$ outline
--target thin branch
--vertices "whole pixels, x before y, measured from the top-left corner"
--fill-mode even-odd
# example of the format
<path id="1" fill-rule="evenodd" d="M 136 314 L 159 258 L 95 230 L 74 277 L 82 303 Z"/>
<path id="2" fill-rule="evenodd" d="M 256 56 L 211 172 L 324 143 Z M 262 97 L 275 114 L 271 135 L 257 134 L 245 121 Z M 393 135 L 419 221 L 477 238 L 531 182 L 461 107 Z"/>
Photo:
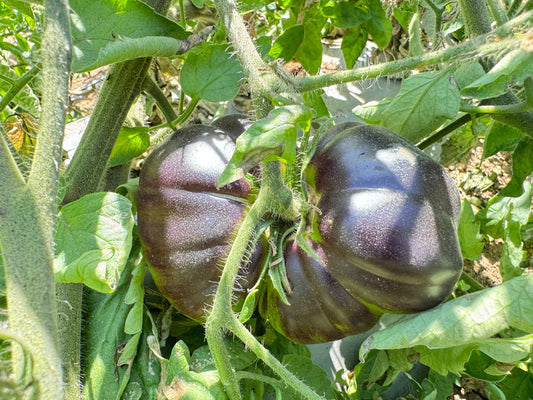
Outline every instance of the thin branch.
<path id="1" fill-rule="evenodd" d="M 459 4 L 461 9 L 461 13 L 464 19 L 467 33 L 469 37 L 471 37 L 486 34 L 491 31 L 491 27 L 487 5 L 485 0 L 459 0 Z"/>
<path id="2" fill-rule="evenodd" d="M 249 84 L 256 112 L 258 118 L 264 118 L 273 107 L 272 102 L 272 98 L 279 93 L 291 91 L 286 84 L 261 58 L 248 32 L 233 0 L 213 0 L 226 29 L 227 34 L 243 68 Z"/>
<path id="3" fill-rule="evenodd" d="M 459 109 L 463 112 L 467 112 L 471 114 L 512 114 L 526 112 L 532 110 L 526 102 L 520 102 L 522 103 L 517 103 L 497 105 L 466 105 Z"/>
<path id="4" fill-rule="evenodd" d="M 472 117 L 471 117 L 470 113 L 462 116 L 453 122 L 443 128 L 422 142 L 416 146 L 422 150 L 438 142 L 458 128 L 470 121 Z"/>
<path id="5" fill-rule="evenodd" d="M 143 90 L 153 98 L 161 111 L 162 111 L 168 124 L 169 124 L 173 130 L 175 128 L 172 124 L 174 120 L 178 118 L 178 116 L 174 110 L 171 104 L 157 83 L 149 76 L 144 83 Z"/>
<path id="6" fill-rule="evenodd" d="M 503 24 L 508 21 L 508 17 L 504 6 L 501 1 L 502 0 L 487 0 L 487 4 L 490 10 L 492 15 L 498 26 Z"/>
<path id="7" fill-rule="evenodd" d="M 509 47 L 519 45 L 521 41 L 520 37 L 491 42 L 496 37 L 503 37 L 509 34 L 515 26 L 521 25 L 533 18 L 533 9 L 519 16 L 486 35 L 476 37 L 456 46 L 422 55 L 351 70 L 346 70 L 318 76 L 293 78 L 294 88 L 299 92 L 311 91 L 326 87 L 364 79 L 368 79 L 395 74 L 441 63 L 447 61 L 456 61 L 475 57 L 479 57 L 497 52 Z"/>
<path id="8" fill-rule="evenodd" d="M 42 73 L 43 79 L 41 104 L 42 108 L 39 126 L 39 132 L 31 171 L 28 180 L 28 185 L 38 198 L 45 199 L 49 202 L 49 207 L 43 218 L 50 223 L 49 228 L 50 236 L 53 229 L 54 217 L 57 213 L 57 195 L 59 184 L 59 169 L 62 159 L 62 146 L 66 116 L 69 101 L 68 94 L 70 68 L 72 57 L 72 48 L 70 30 L 70 23 L 68 2 L 64 0 L 49 1 L 46 11 L 48 18 L 45 24 L 45 33 L 49 32 L 43 40 L 42 55 Z"/>

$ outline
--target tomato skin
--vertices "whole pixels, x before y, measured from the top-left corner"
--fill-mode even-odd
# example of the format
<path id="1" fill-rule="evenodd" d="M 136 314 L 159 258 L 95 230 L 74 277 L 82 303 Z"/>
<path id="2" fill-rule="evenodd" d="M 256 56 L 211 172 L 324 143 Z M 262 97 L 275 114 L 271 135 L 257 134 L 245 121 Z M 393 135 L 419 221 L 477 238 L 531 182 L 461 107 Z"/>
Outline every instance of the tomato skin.
<path id="1" fill-rule="evenodd" d="M 273 306 L 263 308 L 265 314 L 279 331 L 292 340 L 304 343 L 324 342 L 363 332 L 374 325 L 379 315 L 384 312 L 401 313 L 417 312 L 437 306 L 450 295 L 461 273 L 462 259 L 457 233 L 460 204 L 458 192 L 451 178 L 443 168 L 405 139 L 382 127 L 350 124 L 337 126 L 322 139 L 306 171 L 308 182 L 319 196 L 316 226 L 321 239 L 311 245 L 320 256 L 319 262 L 303 251 L 295 249 L 294 243 L 288 243 L 285 252 L 286 270 L 293 292 L 288 294 L 289 307 L 271 293 L 268 297 Z"/>
<path id="2" fill-rule="evenodd" d="M 178 130 L 148 156 L 141 172 L 137 200 L 139 234 L 144 254 L 155 282 L 162 294 L 182 313 L 196 320 L 203 320 L 207 306 L 215 293 L 224 259 L 229 250 L 229 243 L 246 211 L 251 187 L 245 178 L 217 190 L 214 184 L 234 152 L 234 138 L 243 132 L 247 124 L 238 121 L 237 115 L 223 118 L 221 128 L 215 126 L 193 125 Z M 254 285 L 259 273 L 259 266 L 262 256 L 262 247 L 258 246 L 251 256 L 251 260 L 247 268 L 241 268 L 237 285 L 237 293 L 244 294 L 246 289 Z M 231 132 L 222 128 L 231 128 Z"/>
<path id="3" fill-rule="evenodd" d="M 327 260 L 321 247 L 311 243 L 320 258 L 320 262 L 308 255 L 296 245 L 296 241 L 291 241 L 285 246 L 284 257 L 287 273 L 287 277 L 291 285 L 292 292 L 285 294 L 291 306 L 284 304 L 276 293 L 271 290 L 262 300 L 261 308 L 262 313 L 267 316 L 274 328 L 295 342 L 304 343 L 320 343 L 335 340 L 352 334 L 370 329 L 377 322 L 378 317 L 348 293 L 343 287 L 331 274 L 326 266 Z"/>

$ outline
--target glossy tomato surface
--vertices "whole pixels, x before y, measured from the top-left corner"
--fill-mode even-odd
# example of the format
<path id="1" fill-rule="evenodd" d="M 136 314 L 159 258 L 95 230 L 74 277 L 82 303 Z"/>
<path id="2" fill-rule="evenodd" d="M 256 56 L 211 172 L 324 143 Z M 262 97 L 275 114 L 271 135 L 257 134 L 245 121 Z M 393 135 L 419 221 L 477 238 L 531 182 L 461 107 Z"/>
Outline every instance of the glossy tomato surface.
<path id="1" fill-rule="evenodd" d="M 231 157 L 235 148 L 234 141 L 251 123 L 240 115 L 222 117 L 211 126 L 193 125 L 178 130 L 148 156 L 141 171 L 137 201 L 139 234 L 143 247 L 143 251 L 156 285 L 164 296 L 182 313 L 196 320 L 202 320 L 216 290 L 224 259 L 229 250 L 229 244 L 247 208 L 250 185 L 244 178 L 217 190 L 214 184 Z M 244 294 L 246 289 L 254 284 L 257 279 L 263 249 L 259 246 L 251 257 L 250 264 L 241 268 L 237 292 Z"/>
<path id="2" fill-rule="evenodd" d="M 286 305 L 275 295 L 269 295 L 263 310 L 278 330 L 292 340 L 304 343 L 326 342 L 362 332 L 372 327 L 383 312 L 402 313 L 418 312 L 439 305 L 451 294 L 462 270 L 462 259 L 457 233 L 460 204 L 458 192 L 451 178 L 443 168 L 405 139 L 382 127 L 349 123 L 338 125 L 324 135 L 306 172 L 307 180 L 319 199 L 317 205 L 315 241 L 308 240 L 320 259 L 315 259 L 297 247 L 294 242 L 289 242 L 285 249 L 285 261 L 292 292 L 286 294 L 291 306 Z"/>

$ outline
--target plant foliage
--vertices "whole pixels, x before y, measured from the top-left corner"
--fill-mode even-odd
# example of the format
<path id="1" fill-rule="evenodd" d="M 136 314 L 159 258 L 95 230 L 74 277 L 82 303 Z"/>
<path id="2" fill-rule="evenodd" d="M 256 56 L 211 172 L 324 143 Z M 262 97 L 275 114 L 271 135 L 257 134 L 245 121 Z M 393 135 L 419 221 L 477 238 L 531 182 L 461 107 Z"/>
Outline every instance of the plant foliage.
<path id="1" fill-rule="evenodd" d="M 485 399 L 529 399 L 533 390 L 533 210 L 533 34 L 531 1 L 319 0 L 242 0 L 236 5 L 230 0 L 157 1 L 124 0 L 70 1 L 70 24 L 53 24 L 54 11 L 63 1 L 32 2 L 11 0 L 0 3 L 0 193 L 0 265 L 1 269 L 0 397 L 30 399 L 37 387 L 43 399 L 52 399 L 64 391 L 66 398 L 107 399 L 386 399 L 395 398 L 446 399 L 460 386 L 464 375 L 476 380 Z M 385 314 L 375 328 L 363 335 L 361 346 L 348 349 L 343 355 L 354 363 L 331 372 L 314 363 L 308 348 L 282 337 L 255 310 L 265 285 L 273 285 L 282 297 L 288 288 L 282 265 L 277 267 L 275 247 L 294 231 L 301 248 L 314 255 L 304 239 L 306 218 L 315 211 L 306 201 L 314 194 L 302 184 L 302 169 L 309 161 L 321 135 L 333 120 L 349 120 L 384 126 L 405 137 L 452 170 L 464 169 L 464 157 L 476 150 L 480 161 L 500 160 L 492 175 L 469 163 L 459 187 L 463 198 L 458 232 L 466 269 L 450 299 L 432 310 L 405 316 Z M 135 193 L 139 181 L 129 174 L 144 154 L 173 129 L 226 111 L 232 99 L 243 93 L 252 97 L 256 122 L 237 140 L 236 151 L 218 182 L 221 187 L 243 177 L 256 185 L 252 197 L 257 198 L 235 239 L 210 316 L 204 326 L 179 314 L 161 297 L 150 279 L 136 231 Z M 63 194 L 85 182 L 65 181 L 71 174 L 63 159 L 45 160 L 38 155 L 63 137 L 63 127 L 46 131 L 53 118 L 42 111 L 49 100 L 44 84 L 68 80 L 68 72 L 89 74 L 112 65 L 90 119 L 102 124 L 89 123 L 79 147 L 88 151 L 97 131 L 104 131 L 112 144 L 90 154 L 76 154 L 74 167 L 98 174 L 97 184 L 86 188 L 88 195 L 64 205 Z M 231 274 L 254 240 L 254 231 L 270 231 L 272 246 L 261 281 L 251 290 L 239 317 L 220 304 L 231 304 Z M 59 304 L 68 304 L 73 316 L 66 319 L 60 312 L 48 329 L 41 326 L 42 304 L 25 304 L 17 314 L 9 303 L 52 274 L 45 265 L 53 265 Z M 43 75 L 43 37 L 59 31 L 72 35 L 71 62 L 62 76 Z M 43 370 L 41 361 L 48 358 L 26 340 L 51 335 L 63 362 Z M 361 103 L 346 93 L 363 79 L 361 97 L 378 86 L 402 80 L 398 90 Z M 475 273 L 495 243 L 500 250 L 488 260 L 500 280 L 489 285 Z M 118 80 L 139 88 L 129 99 L 119 101 L 107 88 Z M 50 174 L 58 174 L 59 195 L 38 191 Z M 17 268 L 27 268 L 28 281 L 18 282 Z M 47 221 L 26 216 L 42 214 L 43 210 L 54 210 Z M 65 383 L 47 379 L 63 369 Z M 263 179 L 258 180 L 252 169 L 262 162 Z M 195 36 L 206 26 L 215 25 L 214 33 Z M 31 255 L 16 250 L 20 243 L 29 244 Z M 31 256 L 42 257 L 35 266 L 22 262 Z M 327 54 L 334 44 L 339 50 L 333 62 Z M 69 108 L 67 119 L 79 118 L 79 113 Z M 131 68 L 141 59 L 147 68 Z M 13 234 L 15 225 L 27 234 Z"/>

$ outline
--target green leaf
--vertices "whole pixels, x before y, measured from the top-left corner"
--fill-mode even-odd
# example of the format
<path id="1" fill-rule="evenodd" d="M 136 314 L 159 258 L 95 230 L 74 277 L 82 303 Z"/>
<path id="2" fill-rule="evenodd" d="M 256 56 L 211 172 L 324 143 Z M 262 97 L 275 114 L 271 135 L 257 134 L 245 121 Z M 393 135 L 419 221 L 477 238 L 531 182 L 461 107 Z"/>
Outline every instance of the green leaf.
<path id="1" fill-rule="evenodd" d="M 514 400 L 531 400 L 531 393 L 533 393 L 533 375 L 532 371 L 525 371 L 519 368 L 514 368 L 512 371 L 510 376 L 502 382 L 497 385 L 505 395 L 507 399 Z"/>
<path id="2" fill-rule="evenodd" d="M 517 145 L 513 153 L 513 162 L 512 167 L 513 173 L 512 178 L 505 188 L 500 191 L 499 195 L 504 196 L 515 197 L 520 196 L 523 192 L 523 184 L 528 176 L 533 172 L 533 139 L 524 136 Z"/>
<path id="3" fill-rule="evenodd" d="M 369 19 L 365 23 L 369 33 L 376 44 L 379 48 L 383 48 L 388 45 L 392 35 L 392 23 L 387 17 L 387 16 L 380 0 L 368 0 L 369 8 Z"/>
<path id="4" fill-rule="evenodd" d="M 318 394 L 328 399 L 334 399 L 336 396 L 331 384 L 325 371 L 317 365 L 313 364 L 310 358 L 296 354 L 288 354 L 283 357 L 282 362 L 285 366 L 288 369 L 308 385 Z"/>
<path id="5" fill-rule="evenodd" d="M 528 181 L 524 181 L 524 193 L 519 197 L 505 197 L 500 194 L 492 198 L 484 209 L 479 212 L 476 217 L 481 223 L 481 231 L 495 238 L 504 238 L 506 226 L 510 221 L 516 221 L 521 226 L 527 225 L 531 210 L 533 187 Z"/>
<path id="6" fill-rule="evenodd" d="M 281 257 L 274 261 L 279 261 L 276 265 L 272 264 L 269 266 L 268 273 L 274 292 L 278 295 L 282 302 L 287 305 L 290 305 L 285 293 L 287 289 L 290 289 L 286 275 L 286 270 L 284 261 L 283 257 Z"/>
<path id="7" fill-rule="evenodd" d="M 522 238 L 520 228 L 520 222 L 513 220 L 508 216 L 509 220 L 506 221 L 504 232 L 504 243 L 500 260 L 500 272 L 504 281 L 508 280 L 514 277 L 519 276 L 524 273 L 524 269 L 520 268 L 520 264 L 523 260 L 526 254 L 523 250 Z"/>
<path id="8" fill-rule="evenodd" d="M 487 396 L 488 400 L 506 400 L 506 397 L 504 393 L 495 384 L 491 382 L 487 382 L 486 386 L 484 388 L 485 395 Z"/>
<path id="9" fill-rule="evenodd" d="M 491 381 L 495 382 L 504 379 L 506 372 L 500 371 L 500 373 L 494 374 L 488 372 L 494 364 L 494 359 L 489 356 L 478 350 L 476 350 L 471 353 L 470 358 L 465 365 L 465 373 L 472 377 L 486 381 Z"/>
<path id="10" fill-rule="evenodd" d="M 323 23 L 319 18 L 313 18 L 316 14 L 315 8 L 311 8 L 306 16 L 306 20 L 301 24 L 296 24 L 289 27 L 275 40 L 268 54 L 272 57 L 282 59 L 286 62 L 288 62 L 295 58 L 299 61 L 309 74 L 315 75 L 320 69 L 323 51 L 321 38 L 322 38 L 321 30 Z"/>
<path id="11" fill-rule="evenodd" d="M 274 42 L 268 54 L 272 57 L 282 59 L 286 62 L 288 62 L 294 58 L 304 39 L 305 32 L 304 26 L 300 24 L 294 25 L 285 30 Z"/>
<path id="12" fill-rule="evenodd" d="M 127 127 L 123 126 L 120 131 L 108 161 L 107 167 L 110 168 L 130 162 L 131 160 L 145 152 L 150 145 L 149 127 Z"/>
<path id="13" fill-rule="evenodd" d="M 478 137 L 483 135 L 491 121 L 491 119 L 484 117 L 480 117 L 472 120 L 452 132 L 447 138 L 441 146 L 441 153 L 439 161 L 442 165 L 447 166 L 458 163 L 463 157 L 467 155 L 478 142 Z"/>
<path id="14" fill-rule="evenodd" d="M 513 151 L 524 136 L 519 130 L 498 121 L 494 121 L 484 140 L 482 159 L 485 159 L 501 151 Z"/>
<path id="15" fill-rule="evenodd" d="M 330 115 L 327 107 L 322 96 L 324 92 L 321 88 L 319 90 L 308 92 L 302 94 L 304 101 L 304 105 L 314 110 L 317 117 L 323 117 L 321 116 L 329 117 Z"/>
<path id="16" fill-rule="evenodd" d="M 393 324 L 369 336 L 361 346 L 360 355 L 362 361 L 371 349 L 398 349 L 414 347 L 421 356 L 420 361 L 444 375 L 449 371 L 454 373 L 462 371 L 473 350 L 478 349 L 492 357 L 500 358 L 502 362 L 516 362 L 524 355 L 523 347 L 513 348 L 506 339 L 493 339 L 494 335 L 511 327 L 527 332 L 533 332 L 533 274 L 515 278 L 498 286 L 459 297 L 433 309 L 414 315 L 402 316 Z M 500 349 L 509 348 L 503 355 L 490 350 L 496 346 Z M 529 339 L 524 339 L 528 346 L 532 345 Z"/>
<path id="17" fill-rule="evenodd" d="M 400 91 L 382 114 L 381 124 L 411 141 L 416 143 L 423 139 L 447 120 L 455 118 L 459 110 L 461 98 L 459 91 L 451 80 L 451 72 L 447 71 L 441 72 L 434 71 L 421 73 L 410 77 L 403 81 Z"/>
<path id="18" fill-rule="evenodd" d="M 139 177 L 127 180 L 129 181 L 117 187 L 116 192 L 127 198 L 132 204 L 132 212 L 135 216 L 136 212 L 136 201 L 137 193 L 139 185 Z"/>
<path id="19" fill-rule="evenodd" d="M 217 181 L 218 188 L 244 177 L 247 171 L 262 161 L 280 160 L 289 164 L 295 162 L 297 131 L 298 124 L 304 130 L 309 130 L 312 115 L 311 111 L 305 107 L 293 105 L 275 109 L 268 118 L 258 120 L 252 125 L 237 139 L 235 151 L 230 161 Z"/>
<path id="20" fill-rule="evenodd" d="M 414 13 L 410 21 L 408 29 L 409 39 L 409 57 L 421 56 L 424 52 L 424 47 L 422 43 L 421 37 L 420 22 L 420 18 L 418 13 Z"/>
<path id="21" fill-rule="evenodd" d="M 190 51 L 183 65 L 180 77 L 180 82 L 184 92 L 192 98 L 200 98 L 208 101 L 215 102 L 230 100 L 236 96 L 240 88 L 240 82 L 243 77 L 242 69 L 236 57 L 231 54 L 226 44 L 214 44 L 199 47 Z"/>
<path id="22" fill-rule="evenodd" d="M 458 229 L 459 239 L 461 247 L 463 258 L 473 260 L 479 260 L 481 257 L 481 253 L 483 250 L 483 237 L 480 233 L 480 225 L 479 221 L 476 221 L 471 205 L 467 199 L 464 199 L 461 205 L 460 219 Z"/>
<path id="23" fill-rule="evenodd" d="M 19 107 L 36 117 L 40 115 L 40 103 L 38 98 L 29 85 L 25 85 L 15 96 L 12 100 L 16 107 Z M 4 96 L 11 87 L 10 81 L 16 81 L 21 77 L 9 66 L 0 63 L 0 96 Z"/>
<path id="24" fill-rule="evenodd" d="M 243 305 L 239 314 L 239 321 L 244 324 L 251 318 L 255 309 L 258 300 L 259 290 L 255 289 L 248 293 Z"/>
<path id="25" fill-rule="evenodd" d="M 335 1 L 330 1 L 321 8 L 321 11 L 324 16 L 329 17 L 334 25 L 342 29 L 353 28 L 360 25 L 370 18 L 370 14 L 364 8 L 358 7 L 357 3 L 350 1 L 339 2 Z"/>
<path id="26" fill-rule="evenodd" d="M 199 372 L 192 371 L 190 367 L 190 359 L 189 350 L 186 344 L 180 340 L 175 344 L 170 357 L 166 365 L 167 373 L 166 384 L 162 389 L 163 394 L 168 398 L 178 398 L 182 400 L 221 400 L 227 398 L 225 394 L 223 386 L 215 368 Z"/>
<path id="27" fill-rule="evenodd" d="M 408 31 L 408 25 L 412 18 L 413 14 L 417 12 L 417 3 L 410 4 L 410 2 L 402 2 L 399 6 L 395 6 L 393 10 L 393 15 L 403 28 L 406 31 Z"/>
<path id="28" fill-rule="evenodd" d="M 368 39 L 368 33 L 363 29 L 359 26 L 352 29 L 347 30 L 344 35 L 341 44 L 341 48 L 347 69 L 352 69 L 365 47 Z M 344 2 L 339 4 L 345 4 Z"/>
<path id="29" fill-rule="evenodd" d="M 362 119 L 366 122 L 372 124 L 379 124 L 383 118 L 384 112 L 388 111 L 388 107 L 393 100 L 387 97 L 386 99 L 378 101 L 371 101 L 355 107 L 352 111 L 355 115 Z"/>
<path id="30" fill-rule="evenodd" d="M 533 53 L 520 48 L 511 51 L 504 57 L 488 72 L 467 86 L 462 89 L 462 93 L 467 96 L 483 99 L 495 97 L 504 93 L 507 87 L 510 82 L 521 83 L 526 78 L 533 75 Z"/>
<path id="31" fill-rule="evenodd" d="M 116 289 L 113 293 L 105 294 L 88 289 L 84 295 L 84 325 L 82 331 L 82 341 L 84 358 L 83 371 L 84 371 L 83 394 L 87 399 L 120 399 L 122 394 L 128 383 L 130 374 L 130 367 L 137 353 L 137 343 L 141 335 L 133 336 L 124 333 L 124 327 L 127 316 L 132 306 L 124 302 L 130 283 L 132 272 L 139 264 L 140 245 L 138 243 L 133 249 Z"/>
<path id="32" fill-rule="evenodd" d="M 245 347 L 245 345 L 238 339 L 225 337 L 224 341 L 232 366 L 235 371 L 243 370 L 250 366 L 257 361 L 257 358 L 253 352 Z M 211 353 L 208 345 L 204 345 L 195 350 L 190 358 L 189 364 L 191 371 L 201 372 L 216 371 L 216 365 Z"/>
<path id="33" fill-rule="evenodd" d="M 322 41 L 321 26 L 313 22 L 304 23 L 304 36 L 303 41 L 296 54 L 296 58 L 302 65 L 309 74 L 314 75 L 320 70 L 322 59 L 322 51 L 323 53 Z"/>
<path id="34" fill-rule="evenodd" d="M 143 263 L 139 263 L 133 271 L 130 285 L 123 301 L 127 304 L 132 304 L 133 306 L 127 316 L 124 328 L 125 332 L 129 334 L 137 334 L 141 332 L 143 324 L 144 304 L 144 286 L 143 282 L 145 274 L 145 266 Z"/>
<path id="35" fill-rule="evenodd" d="M 486 73 L 482 66 L 479 62 L 466 62 L 468 63 L 461 64 L 454 73 L 454 78 L 459 90 L 467 86 L 485 75 Z"/>
<path id="36" fill-rule="evenodd" d="M 54 271 L 57 282 L 74 282 L 83 283 L 91 288 L 104 293 L 112 292 L 116 287 L 121 273 L 126 263 L 132 244 L 132 231 L 134 223 L 131 211 L 131 203 L 125 198 L 115 193 L 92 193 L 63 207 L 59 216 L 55 237 L 56 249 L 55 247 Z"/>
<path id="37" fill-rule="evenodd" d="M 87 71 L 105 65 L 140 57 L 157 56 L 175 57 L 180 45 L 180 39 L 185 39 L 189 34 L 182 29 L 178 24 L 157 13 L 143 2 L 136 0 L 115 1 L 111 0 L 96 0 L 92 1 L 78 0 L 70 0 L 73 44 L 73 55 L 72 70 L 76 72 Z"/>
<path id="38" fill-rule="evenodd" d="M 11 8 L 15 9 L 34 19 L 34 15 L 33 10 L 30 3 L 26 1 L 22 0 L 3 0 L 3 2 Z M 40 1 L 35 1 L 36 3 L 40 3 Z"/>
<path id="39" fill-rule="evenodd" d="M 163 361 L 160 356 L 158 349 L 154 349 L 153 343 L 157 340 L 157 329 L 154 322 L 147 310 L 143 314 L 143 328 L 141 333 L 135 336 L 139 336 L 139 344 L 136 350 L 134 359 L 131 365 L 131 375 L 121 400 L 159 400 L 159 387 L 161 379 L 162 365 Z M 127 351 L 125 349 L 123 354 Z"/>

